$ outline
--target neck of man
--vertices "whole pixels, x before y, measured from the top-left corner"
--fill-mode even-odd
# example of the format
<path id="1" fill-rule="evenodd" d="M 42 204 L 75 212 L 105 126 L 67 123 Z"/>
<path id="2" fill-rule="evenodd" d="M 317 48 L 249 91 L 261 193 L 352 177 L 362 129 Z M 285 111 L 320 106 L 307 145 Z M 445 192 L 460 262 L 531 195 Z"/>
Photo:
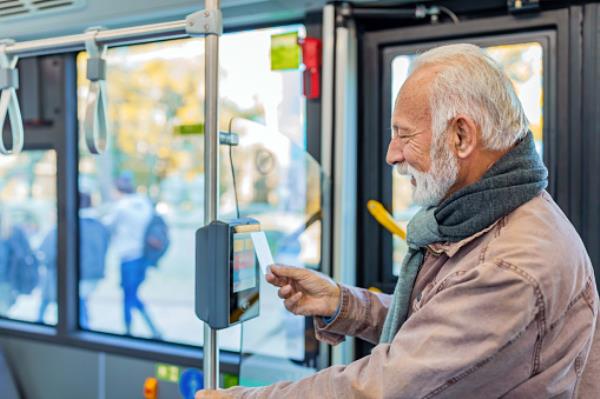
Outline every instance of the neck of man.
<path id="1" fill-rule="evenodd" d="M 492 166 L 514 147 L 511 147 L 503 150 L 492 150 L 480 148 L 466 159 L 458 160 L 459 166 L 459 171 L 456 181 L 445 196 L 440 203 L 444 201 L 456 192 L 464 188 L 479 181 Z"/>

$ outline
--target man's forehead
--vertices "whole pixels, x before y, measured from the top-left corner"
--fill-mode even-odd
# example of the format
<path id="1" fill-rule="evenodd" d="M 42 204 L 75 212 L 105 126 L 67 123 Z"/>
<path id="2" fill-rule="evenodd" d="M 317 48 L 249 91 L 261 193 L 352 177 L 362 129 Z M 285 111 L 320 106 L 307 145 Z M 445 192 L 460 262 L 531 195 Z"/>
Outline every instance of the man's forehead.
<path id="1" fill-rule="evenodd" d="M 439 69 L 434 66 L 430 67 L 426 66 L 418 69 L 413 72 L 404 83 L 399 91 L 395 101 L 395 105 L 393 113 L 393 119 L 398 121 L 408 119 L 404 117 L 407 113 L 415 117 L 421 117 L 429 111 L 428 103 L 430 86 L 433 78 Z"/>
<path id="2" fill-rule="evenodd" d="M 428 93 L 430 87 L 433 79 L 440 69 L 440 66 L 424 66 L 417 69 L 411 74 L 409 76 L 400 88 L 397 98 L 399 101 L 401 98 L 406 99 L 413 98 L 422 94 Z"/>
<path id="3" fill-rule="evenodd" d="M 404 86 L 397 96 L 392 116 L 395 125 L 400 124 L 405 125 L 410 124 L 410 119 L 421 118 L 429 111 L 427 96 L 425 93 L 414 90 L 407 90 Z"/>

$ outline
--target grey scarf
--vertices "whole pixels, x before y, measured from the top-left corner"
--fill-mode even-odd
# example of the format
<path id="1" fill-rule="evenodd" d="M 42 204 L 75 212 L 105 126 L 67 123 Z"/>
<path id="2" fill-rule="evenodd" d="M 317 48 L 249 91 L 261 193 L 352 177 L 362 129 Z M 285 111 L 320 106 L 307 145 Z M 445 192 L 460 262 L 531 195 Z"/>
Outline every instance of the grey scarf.
<path id="1" fill-rule="evenodd" d="M 536 196 L 547 186 L 547 170 L 536 151 L 532 134 L 528 133 L 515 147 L 495 163 L 479 181 L 456 192 L 436 207 L 420 210 L 409 222 L 407 230 L 407 241 L 409 249 L 403 261 L 391 304 L 385 321 L 379 343 L 390 343 L 407 318 L 410 300 L 415 280 L 424 258 L 425 246 L 438 242 L 456 242 L 466 238 L 482 230 Z"/>

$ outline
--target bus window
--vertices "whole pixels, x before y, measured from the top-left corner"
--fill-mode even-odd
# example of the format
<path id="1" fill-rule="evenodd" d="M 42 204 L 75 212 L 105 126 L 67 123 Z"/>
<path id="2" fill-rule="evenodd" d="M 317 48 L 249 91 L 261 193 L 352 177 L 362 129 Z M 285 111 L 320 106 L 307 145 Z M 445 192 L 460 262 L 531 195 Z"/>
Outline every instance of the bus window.
<path id="1" fill-rule="evenodd" d="M 0 245 L 0 316 L 12 319 L 53 325 L 57 323 L 56 292 L 56 263 L 57 255 L 56 224 L 57 213 L 56 200 L 56 152 L 50 151 L 27 151 L 20 154 L 7 157 L 0 157 Z"/>
<path id="2" fill-rule="evenodd" d="M 533 134 L 538 152 L 542 157 L 543 141 L 542 133 L 543 125 L 543 49 L 541 44 L 537 42 L 528 42 L 526 43 L 510 44 L 486 47 L 485 50 L 495 61 L 499 63 L 512 81 L 518 96 L 523 105 L 525 112 L 530 123 L 529 127 Z M 392 177 L 392 204 L 394 217 L 405 227 L 419 208 L 411 202 L 412 192 L 410 181 L 406 176 L 400 176 L 393 168 Z M 416 57 L 416 53 L 396 56 L 392 62 L 392 107 L 396 96 L 409 73 L 411 63 Z M 393 273 L 397 276 L 403 258 L 407 251 L 406 242 L 394 236 L 393 250 Z"/>
<path id="3" fill-rule="evenodd" d="M 81 137 L 79 171 L 80 221 L 87 221 L 90 229 L 80 228 L 80 242 L 96 254 L 87 266 L 81 256 L 80 303 L 80 328 L 88 330 L 202 346 L 202 323 L 194 314 L 194 276 L 195 230 L 204 225 L 203 130 L 203 39 L 185 39 L 109 49 L 107 81 L 112 145 L 102 156 L 89 155 Z M 270 35 L 291 31 L 304 35 L 304 27 L 296 25 L 228 34 L 221 38 L 220 131 L 236 130 L 237 118 L 243 118 L 272 131 L 281 132 L 284 138 L 299 148 L 305 148 L 305 102 L 302 96 L 302 74 L 300 70 L 270 71 Z M 260 215 L 268 236 L 280 239 L 292 231 L 303 217 L 296 217 L 287 224 L 278 221 L 280 206 L 295 204 L 295 193 L 267 176 L 281 157 L 285 158 L 285 167 L 290 170 L 286 181 L 293 181 L 292 172 L 303 170 L 305 160 L 301 157 L 281 152 L 275 156 L 266 148 L 256 148 L 256 153 L 243 155 L 238 148 L 233 150 L 239 200 L 242 216 Z M 304 350 L 304 319 L 292 327 L 299 330 L 282 329 L 283 340 L 271 350 L 265 344 L 261 350 L 251 343 L 245 349 L 298 358 Z M 236 211 L 227 150 L 221 147 L 219 192 L 221 217 L 233 217 Z M 308 244 L 301 254 L 312 264 L 320 249 L 320 229 L 306 233 Z M 81 118 L 87 93 L 85 74 L 85 56 L 82 52 L 78 59 L 79 114 Z M 239 351 L 239 328 L 221 333 L 220 346 L 226 350 Z M 275 320 L 268 321 L 275 327 L 288 323 L 283 312 L 273 312 Z M 153 245 L 158 248 L 155 261 L 148 261 L 143 255 Z M 153 244 L 146 238 L 150 224 L 158 232 Z M 86 278 L 85 269 L 97 270 Z M 258 143 L 269 138 L 258 137 L 253 140 Z M 248 162 L 250 167 L 238 166 Z"/>
<path id="4" fill-rule="evenodd" d="M 231 149 L 237 191 L 233 191 L 232 173 L 228 170 L 222 174 L 222 181 L 228 188 L 221 198 L 223 216 L 236 217 L 236 203 L 239 203 L 240 217 L 252 217 L 259 221 L 262 229 L 266 234 L 275 263 L 318 269 L 321 263 L 321 217 L 323 177 L 320 166 L 310 155 L 286 136 L 254 122 L 237 118 L 232 125 L 232 131 L 239 135 L 239 145 Z M 260 317 L 244 323 L 243 352 L 255 354 L 309 362 L 316 357 L 316 351 L 305 346 L 305 318 L 294 315 L 285 309 L 283 302 L 277 295 L 277 288 L 261 279 L 261 290 Z M 265 368 L 261 369 L 263 379 L 256 379 L 248 376 L 248 367 L 243 377 L 267 383 L 273 381 L 273 375 L 267 377 Z M 283 362 L 278 370 L 270 370 L 275 375 L 282 373 Z M 228 156 L 225 149 L 221 152 L 224 158 Z M 235 334 L 233 329 L 226 334 Z M 293 370 L 297 368 L 288 363 Z"/>

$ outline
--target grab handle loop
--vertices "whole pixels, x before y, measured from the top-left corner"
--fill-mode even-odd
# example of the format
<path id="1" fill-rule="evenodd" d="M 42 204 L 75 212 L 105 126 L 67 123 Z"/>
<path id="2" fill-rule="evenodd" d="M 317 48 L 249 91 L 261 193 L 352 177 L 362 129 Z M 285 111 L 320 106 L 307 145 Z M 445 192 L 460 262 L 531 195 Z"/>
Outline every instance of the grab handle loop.
<path id="1" fill-rule="evenodd" d="M 16 91 L 19 87 L 19 75 L 16 67 L 18 60 L 17 56 L 8 55 L 6 49 L 15 42 L 11 40 L 2 40 L 0 43 L 0 154 L 7 155 L 20 153 L 23 149 L 24 137 L 24 132 L 23 123 Z M 12 139 L 12 148 L 8 149 L 4 142 L 4 137 L 2 132 L 7 116 L 10 124 Z"/>
<path id="2" fill-rule="evenodd" d="M 85 137 L 85 141 L 89 151 L 93 154 L 102 154 L 106 149 L 108 145 L 108 136 L 109 138 L 107 115 L 106 60 L 107 46 L 98 44 L 96 37 L 102 28 L 90 28 L 86 32 L 89 36 L 85 45 L 88 55 L 86 77 L 90 81 L 88 93 L 85 104 L 85 112 L 83 124 L 83 129 Z"/>

